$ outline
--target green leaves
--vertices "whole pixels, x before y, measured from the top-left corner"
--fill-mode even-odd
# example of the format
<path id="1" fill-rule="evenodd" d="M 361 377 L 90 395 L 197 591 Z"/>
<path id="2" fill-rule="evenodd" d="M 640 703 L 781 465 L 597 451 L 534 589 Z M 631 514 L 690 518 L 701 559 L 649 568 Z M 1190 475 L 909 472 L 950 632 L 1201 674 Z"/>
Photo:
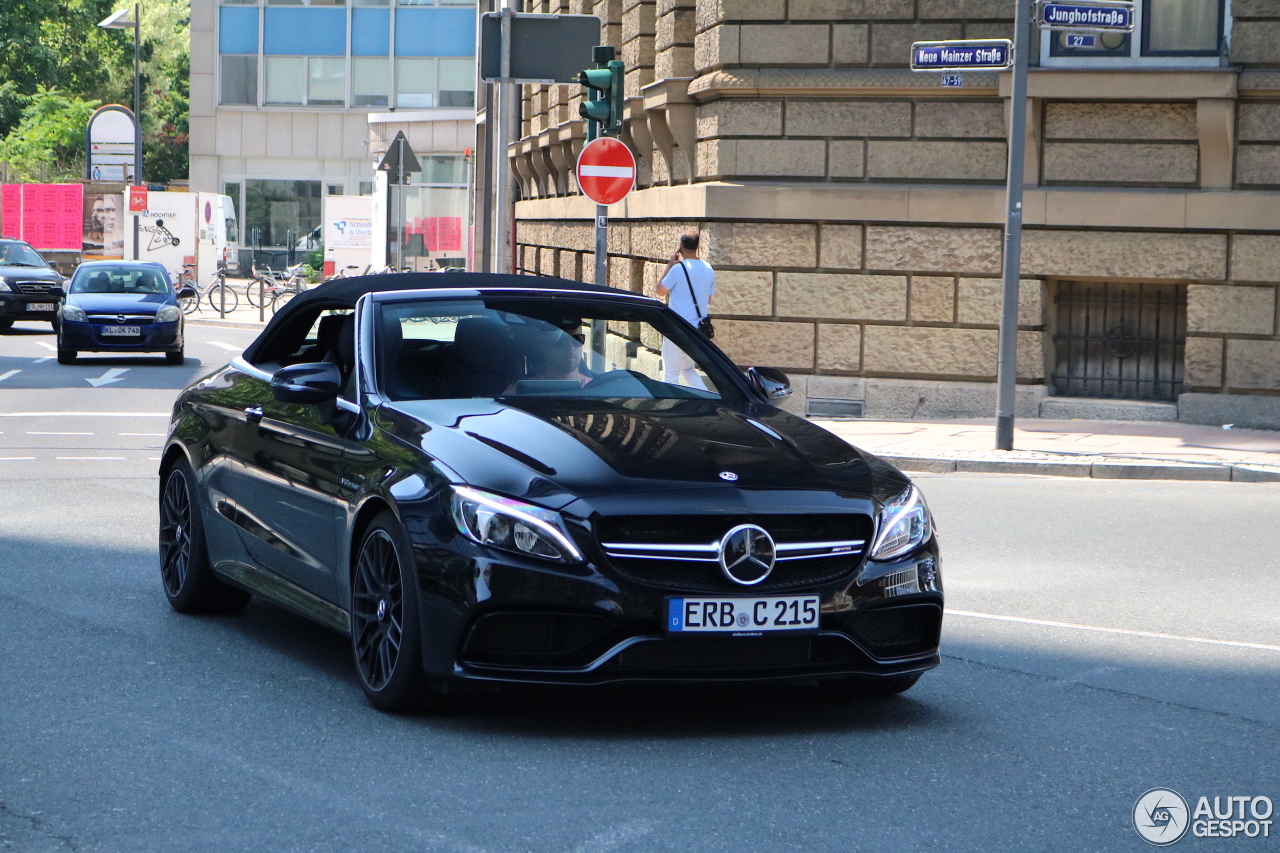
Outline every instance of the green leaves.
<path id="1" fill-rule="evenodd" d="M 18 126 L 0 142 L 0 159 L 8 162 L 8 180 L 12 182 L 55 182 L 80 180 L 83 160 L 81 154 L 84 143 L 84 129 L 90 115 L 99 104 L 98 100 L 87 100 L 63 93 L 59 89 L 38 86 L 34 95 L 18 96 L 24 106 Z"/>

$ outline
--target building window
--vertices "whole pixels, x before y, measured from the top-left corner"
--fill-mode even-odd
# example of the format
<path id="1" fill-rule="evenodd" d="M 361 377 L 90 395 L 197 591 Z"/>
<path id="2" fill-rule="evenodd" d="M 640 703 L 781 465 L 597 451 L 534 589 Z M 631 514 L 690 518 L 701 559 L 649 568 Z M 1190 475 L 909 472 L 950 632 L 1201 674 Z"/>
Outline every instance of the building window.
<path id="1" fill-rule="evenodd" d="M 377 6 L 386 7 L 390 5 L 390 0 L 353 0 L 352 5 L 355 6 Z"/>
<path id="2" fill-rule="evenodd" d="M 221 60 L 221 80 L 220 103 L 226 105 L 258 105 L 258 95 L 257 56 L 248 55 L 222 55 Z"/>
<path id="3" fill-rule="evenodd" d="M 1106 64 L 1179 65 L 1216 64 L 1220 55 L 1225 27 L 1225 0 L 1141 0 L 1135 7 L 1135 30 L 1133 34 L 1109 33 L 1046 32 L 1043 37 L 1048 49 L 1048 65 L 1084 66 Z"/>
<path id="4" fill-rule="evenodd" d="M 362 196 L 369 196 L 373 195 L 374 189 L 374 185 L 372 181 L 360 181 L 358 184 L 358 194 Z"/>
<path id="5" fill-rule="evenodd" d="M 341 106 L 345 104 L 346 97 L 345 68 L 346 60 L 341 57 L 310 57 L 308 63 L 307 104 L 312 105 L 332 105 Z"/>
<path id="6" fill-rule="evenodd" d="M 443 6 L 465 6 L 469 5 L 474 6 L 477 0 L 398 0 L 397 5 L 404 7 Z"/>
<path id="7" fill-rule="evenodd" d="M 242 201 L 241 196 L 241 184 L 238 182 L 224 182 L 223 187 L 223 194 L 228 196 L 232 201 L 233 207 L 237 221 L 240 216 L 240 210 Z"/>
<path id="8" fill-rule="evenodd" d="M 344 194 L 344 185 L 340 184 L 326 184 L 326 195 L 331 196 L 340 196 Z"/>
<path id="9" fill-rule="evenodd" d="M 265 0 L 267 5 L 280 6 L 317 6 L 332 7 L 337 6 L 341 7 L 346 5 L 345 0 Z"/>
<path id="10" fill-rule="evenodd" d="M 389 66 L 387 57 L 352 57 L 352 107 L 384 107 L 388 106 L 388 78 Z"/>
<path id="11" fill-rule="evenodd" d="M 250 179 L 245 181 L 245 201 L 244 232 L 251 247 L 293 247 L 321 225 L 321 181 L 260 180 Z"/>
<path id="12" fill-rule="evenodd" d="M 435 107 L 436 71 L 437 60 L 430 58 L 399 58 L 397 62 L 397 71 L 396 106 L 422 109 Z"/>
<path id="13" fill-rule="evenodd" d="M 439 65 L 439 106 L 444 107 L 474 107 L 475 97 L 474 93 L 476 69 L 474 59 L 441 59 Z"/>
<path id="14" fill-rule="evenodd" d="M 304 57 L 265 57 L 265 94 L 264 103 L 271 105 L 299 105 L 303 103 L 304 81 L 303 77 Z"/>

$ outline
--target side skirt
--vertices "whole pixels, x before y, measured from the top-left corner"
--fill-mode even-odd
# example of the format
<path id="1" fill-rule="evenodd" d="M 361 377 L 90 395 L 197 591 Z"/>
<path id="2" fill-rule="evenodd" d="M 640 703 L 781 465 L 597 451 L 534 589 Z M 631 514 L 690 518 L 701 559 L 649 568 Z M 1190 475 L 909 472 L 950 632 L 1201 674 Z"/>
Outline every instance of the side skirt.
<path id="1" fill-rule="evenodd" d="M 348 612 L 322 599 L 268 570 L 236 561 L 223 561 L 214 566 L 215 572 L 230 581 L 255 593 L 260 594 L 306 618 L 344 634 L 350 634 L 350 618 Z"/>

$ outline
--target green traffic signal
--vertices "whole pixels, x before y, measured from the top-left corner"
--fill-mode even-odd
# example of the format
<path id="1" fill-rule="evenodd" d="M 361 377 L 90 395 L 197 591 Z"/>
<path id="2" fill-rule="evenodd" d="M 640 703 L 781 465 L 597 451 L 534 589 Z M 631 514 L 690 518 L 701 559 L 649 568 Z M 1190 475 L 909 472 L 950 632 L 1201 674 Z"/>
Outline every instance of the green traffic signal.
<path id="1" fill-rule="evenodd" d="M 579 73 L 579 83 L 589 89 L 599 93 L 594 99 L 584 101 L 579 107 L 579 112 L 582 117 L 598 124 L 603 135 L 616 135 L 622 131 L 624 91 L 624 62 L 617 60 L 610 60 L 605 67 L 585 70 Z"/>

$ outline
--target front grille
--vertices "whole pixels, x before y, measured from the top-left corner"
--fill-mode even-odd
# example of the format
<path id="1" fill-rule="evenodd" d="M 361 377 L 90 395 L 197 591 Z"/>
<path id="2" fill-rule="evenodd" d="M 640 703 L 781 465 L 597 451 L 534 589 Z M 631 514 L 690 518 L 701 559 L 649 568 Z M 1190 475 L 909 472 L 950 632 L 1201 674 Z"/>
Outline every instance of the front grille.
<path id="1" fill-rule="evenodd" d="M 802 515 L 792 514 L 723 516 L 698 515 L 605 517 L 598 525 L 598 538 L 612 568 L 628 580 L 678 592 L 775 592 L 829 582 L 853 573 L 861 562 L 872 532 L 872 518 L 863 514 L 847 514 Z M 729 530 L 741 524 L 755 524 L 769 532 L 777 548 L 777 560 L 771 574 L 761 583 L 748 587 L 734 583 L 724 576 L 719 564 L 719 541 Z"/>
<path id="2" fill-rule="evenodd" d="M 19 293 L 30 295 L 43 295 L 48 293 L 51 288 L 58 286 L 56 282 L 32 281 L 22 282 L 13 282 L 17 288 Z"/>

